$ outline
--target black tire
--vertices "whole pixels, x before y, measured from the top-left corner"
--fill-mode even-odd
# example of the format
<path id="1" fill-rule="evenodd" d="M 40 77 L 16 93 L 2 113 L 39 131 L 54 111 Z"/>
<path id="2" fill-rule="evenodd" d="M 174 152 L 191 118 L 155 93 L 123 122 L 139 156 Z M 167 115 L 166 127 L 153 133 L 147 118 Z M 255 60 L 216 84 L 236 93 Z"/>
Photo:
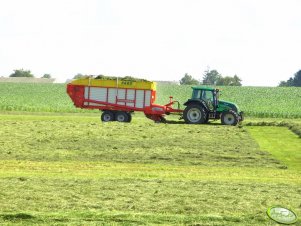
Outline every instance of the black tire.
<path id="1" fill-rule="evenodd" d="M 101 116 L 101 120 L 104 122 L 114 121 L 115 120 L 114 113 L 111 111 L 104 111 Z"/>
<path id="2" fill-rule="evenodd" d="M 204 122 L 205 123 L 207 124 L 209 121 L 209 114 L 206 114 L 206 118 Z"/>
<path id="3" fill-rule="evenodd" d="M 128 117 L 128 121 L 126 122 L 131 122 L 132 121 L 132 117 L 131 113 L 127 112 Z"/>
<path id="4" fill-rule="evenodd" d="M 115 120 L 119 122 L 129 122 L 129 114 L 126 112 L 121 111 L 117 111 L 115 114 Z"/>
<path id="5" fill-rule="evenodd" d="M 167 121 L 162 115 L 160 118 L 160 122 L 163 123 L 167 123 Z"/>
<path id="6" fill-rule="evenodd" d="M 224 112 L 221 114 L 221 123 L 224 125 L 230 125 L 234 126 L 238 124 L 239 120 L 239 116 L 238 115 L 235 111 L 231 110 Z"/>
<path id="7" fill-rule="evenodd" d="M 240 114 L 240 121 L 244 121 L 244 113 L 242 111 Z"/>
<path id="8" fill-rule="evenodd" d="M 205 109 L 200 105 L 195 104 L 191 104 L 186 107 L 183 113 L 183 117 L 186 123 L 191 124 L 203 124 L 205 121 L 207 117 L 207 113 Z"/>

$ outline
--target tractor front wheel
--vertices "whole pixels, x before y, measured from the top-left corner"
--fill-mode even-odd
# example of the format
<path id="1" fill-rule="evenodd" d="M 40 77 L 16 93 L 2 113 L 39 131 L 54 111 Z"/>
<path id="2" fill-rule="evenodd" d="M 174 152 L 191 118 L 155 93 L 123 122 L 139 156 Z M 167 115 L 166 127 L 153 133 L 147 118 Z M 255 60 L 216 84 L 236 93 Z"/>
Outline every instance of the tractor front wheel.
<path id="1" fill-rule="evenodd" d="M 227 125 L 231 125 L 235 126 L 239 122 L 239 118 L 238 114 L 234 111 L 230 110 L 231 111 L 223 112 L 221 116 L 221 120 L 222 124 Z"/>
<path id="2" fill-rule="evenodd" d="M 206 121 L 207 115 L 207 114 L 205 110 L 202 106 L 194 104 L 190 105 L 188 105 L 185 109 L 183 113 L 183 117 L 186 123 L 191 124 L 202 124 Z"/>

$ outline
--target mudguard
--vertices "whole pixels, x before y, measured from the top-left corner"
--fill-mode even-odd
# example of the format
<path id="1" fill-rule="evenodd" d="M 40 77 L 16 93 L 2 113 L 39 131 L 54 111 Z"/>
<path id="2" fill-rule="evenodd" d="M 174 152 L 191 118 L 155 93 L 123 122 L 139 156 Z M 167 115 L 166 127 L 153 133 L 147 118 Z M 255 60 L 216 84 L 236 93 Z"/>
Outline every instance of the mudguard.
<path id="1" fill-rule="evenodd" d="M 208 106 L 207 105 L 207 104 L 204 100 L 200 99 L 190 99 L 183 104 L 183 105 L 187 106 L 191 104 L 198 104 L 204 107 L 206 110 L 207 111 L 209 112 L 210 111 Z"/>

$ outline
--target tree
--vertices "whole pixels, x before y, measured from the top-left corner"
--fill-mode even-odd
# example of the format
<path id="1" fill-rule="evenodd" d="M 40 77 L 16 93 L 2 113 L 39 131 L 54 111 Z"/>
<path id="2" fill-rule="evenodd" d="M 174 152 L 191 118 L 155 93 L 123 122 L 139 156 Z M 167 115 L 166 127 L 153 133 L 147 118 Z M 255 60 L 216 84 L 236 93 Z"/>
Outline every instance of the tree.
<path id="1" fill-rule="evenodd" d="M 199 82 L 190 75 L 186 73 L 185 74 L 183 78 L 181 78 L 180 83 L 182 85 L 199 85 Z"/>
<path id="2" fill-rule="evenodd" d="M 203 84 L 206 85 L 214 85 L 233 86 L 239 86 L 243 85 L 241 83 L 242 80 L 236 75 L 232 76 L 234 77 L 228 76 L 223 77 L 217 70 L 210 70 L 208 69 L 204 72 L 203 77 Z"/>
<path id="3" fill-rule="evenodd" d="M 229 76 L 224 76 L 226 77 L 220 77 L 216 83 L 216 85 L 223 86 L 228 86 L 232 85 L 233 81 L 233 78 Z"/>
<path id="4" fill-rule="evenodd" d="M 287 81 L 281 81 L 279 84 L 280 87 L 287 87 L 294 86 L 294 80 L 291 76 Z"/>
<path id="5" fill-rule="evenodd" d="M 217 82 L 216 85 L 229 86 L 241 86 L 241 82 L 240 84 L 241 79 L 236 75 L 232 77 L 230 76 L 221 77 Z"/>
<path id="6" fill-rule="evenodd" d="M 279 85 L 277 86 L 282 87 L 287 87 L 287 82 L 285 81 L 280 81 Z"/>
<path id="7" fill-rule="evenodd" d="M 222 76 L 221 77 L 221 73 L 220 75 L 217 70 L 210 70 L 208 69 L 204 72 L 203 77 L 203 84 L 214 85 L 216 85 L 218 81 L 219 80 L 220 80 Z"/>
<path id="8" fill-rule="evenodd" d="M 293 81 L 294 85 L 294 86 L 301 87 L 301 70 L 300 70 L 296 73 L 295 73 Z"/>
<path id="9" fill-rule="evenodd" d="M 49 74 L 44 74 L 41 78 L 51 79 L 51 75 Z"/>
<path id="10" fill-rule="evenodd" d="M 290 77 L 287 81 L 281 81 L 279 84 L 279 86 L 284 87 L 288 87 L 292 86 L 301 87 L 301 70 L 300 70 L 294 74 L 294 77 Z"/>
<path id="11" fill-rule="evenodd" d="M 32 72 L 29 70 L 17 69 L 19 70 L 14 70 L 14 74 L 13 72 L 9 77 L 34 77 L 34 75 L 30 73 Z"/>
<path id="12" fill-rule="evenodd" d="M 241 79 L 236 75 L 234 75 L 233 80 L 233 84 L 231 85 L 236 86 L 242 86 L 242 82 L 241 84 L 242 79 Z"/>
<path id="13" fill-rule="evenodd" d="M 77 74 L 72 78 L 75 79 L 79 79 L 84 77 L 86 76 L 80 73 L 79 73 Z"/>

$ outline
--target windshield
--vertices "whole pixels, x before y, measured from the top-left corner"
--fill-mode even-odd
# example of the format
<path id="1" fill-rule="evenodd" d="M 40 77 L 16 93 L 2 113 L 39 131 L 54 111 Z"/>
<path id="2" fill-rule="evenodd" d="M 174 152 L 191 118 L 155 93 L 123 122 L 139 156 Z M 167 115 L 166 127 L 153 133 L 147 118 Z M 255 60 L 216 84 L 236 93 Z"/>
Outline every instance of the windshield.
<path id="1" fill-rule="evenodd" d="M 192 98 L 195 99 L 202 99 L 206 101 L 208 100 L 213 101 L 213 92 L 209 90 L 196 90 L 196 88 L 193 92 L 193 94 Z"/>

